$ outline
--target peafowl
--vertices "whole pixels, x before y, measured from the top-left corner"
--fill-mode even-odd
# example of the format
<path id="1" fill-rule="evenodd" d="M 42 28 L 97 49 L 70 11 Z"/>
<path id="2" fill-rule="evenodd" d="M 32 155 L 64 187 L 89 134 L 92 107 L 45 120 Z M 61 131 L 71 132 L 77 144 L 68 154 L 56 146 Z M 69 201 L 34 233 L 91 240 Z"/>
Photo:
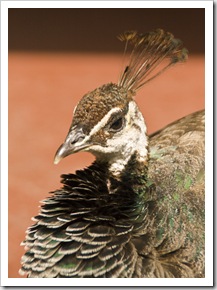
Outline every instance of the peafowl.
<path id="1" fill-rule="evenodd" d="M 158 29 L 151 32 L 142 34 L 132 31 L 123 33 L 118 38 L 126 43 L 126 51 L 131 44 L 132 48 L 128 64 L 125 68 L 118 83 L 108 83 L 83 96 L 74 111 L 72 123 L 64 142 L 57 151 L 54 162 L 58 163 L 61 159 L 71 154 L 81 151 L 91 152 L 96 158 L 92 165 L 82 170 L 77 170 L 75 174 L 62 174 L 61 179 L 62 187 L 52 192 L 50 196 L 44 200 L 39 213 L 34 219 L 36 223 L 29 227 L 24 243 L 26 251 L 21 260 L 20 274 L 32 278 L 108 278 L 113 277 L 131 278 L 169 278 L 204 277 L 204 131 L 204 111 L 197 112 L 183 118 L 148 136 L 144 119 L 134 99 L 138 89 L 170 67 L 187 59 L 188 52 L 183 46 L 181 41 L 177 39 L 170 33 Z"/>

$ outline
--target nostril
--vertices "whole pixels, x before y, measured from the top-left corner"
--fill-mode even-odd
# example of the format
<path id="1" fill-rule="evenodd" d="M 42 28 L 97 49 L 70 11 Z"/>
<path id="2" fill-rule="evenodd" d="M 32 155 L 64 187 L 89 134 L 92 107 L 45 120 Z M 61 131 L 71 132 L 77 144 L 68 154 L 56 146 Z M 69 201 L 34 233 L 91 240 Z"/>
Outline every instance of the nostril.
<path id="1" fill-rule="evenodd" d="M 72 146 L 73 145 L 77 142 L 77 141 L 78 140 L 73 140 L 70 142 Z"/>
<path id="2" fill-rule="evenodd" d="M 71 141 L 71 145 L 73 145 L 77 143 L 78 142 L 83 140 L 83 138 L 79 138 Z"/>

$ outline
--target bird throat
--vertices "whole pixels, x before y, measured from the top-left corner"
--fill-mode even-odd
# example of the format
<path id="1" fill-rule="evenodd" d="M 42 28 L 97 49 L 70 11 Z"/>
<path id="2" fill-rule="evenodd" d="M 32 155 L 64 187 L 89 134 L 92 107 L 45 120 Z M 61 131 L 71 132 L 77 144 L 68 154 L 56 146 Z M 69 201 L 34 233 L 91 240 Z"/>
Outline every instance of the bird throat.
<path id="1" fill-rule="evenodd" d="M 141 156 L 136 150 L 135 153 L 131 156 L 130 157 L 125 159 L 123 158 L 118 158 L 113 160 L 113 162 L 108 164 L 109 168 L 109 171 L 112 176 L 117 179 L 120 179 L 123 174 L 127 171 L 129 170 L 132 171 L 142 170 L 146 167 L 148 162 L 147 157 L 147 153 L 144 157 L 143 155 Z M 134 164 L 132 164 L 132 160 L 134 160 Z"/>
<path id="2" fill-rule="evenodd" d="M 135 213 L 141 217 L 146 214 L 145 203 L 148 201 L 152 200 L 152 189 L 154 188 L 154 184 L 149 180 L 148 173 L 148 160 L 144 161 L 139 161 L 138 153 L 135 152 L 128 161 L 123 170 L 119 174 L 118 176 L 114 174 L 110 167 L 107 167 L 107 187 L 109 195 L 112 195 L 110 200 L 115 200 L 115 204 L 119 207 L 124 207 L 128 208 L 129 203 L 132 208 L 132 214 L 135 219 Z M 129 210 L 128 223 L 131 217 L 132 216 Z M 133 211 L 137 208 L 136 212 Z M 125 211 L 123 208 L 123 214 Z"/>
<path id="3" fill-rule="evenodd" d="M 119 164 L 119 167 L 114 167 L 118 165 L 114 162 L 111 166 L 109 163 L 99 164 L 96 159 L 96 163 L 104 168 L 107 168 L 107 180 L 108 192 L 110 193 L 114 193 L 113 189 L 127 186 L 127 187 L 132 189 L 135 193 L 138 192 L 139 188 L 143 190 L 144 191 L 146 187 L 147 187 L 149 182 L 148 179 L 148 159 L 147 155 L 145 160 L 141 160 L 139 155 L 138 152 L 135 152 L 126 163 Z"/>

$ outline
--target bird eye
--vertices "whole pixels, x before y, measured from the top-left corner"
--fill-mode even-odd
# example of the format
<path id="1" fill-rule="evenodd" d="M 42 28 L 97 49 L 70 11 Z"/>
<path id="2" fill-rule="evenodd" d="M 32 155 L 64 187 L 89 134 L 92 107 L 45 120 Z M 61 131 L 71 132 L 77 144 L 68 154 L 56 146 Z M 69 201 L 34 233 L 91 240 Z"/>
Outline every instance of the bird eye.
<path id="1" fill-rule="evenodd" d="M 111 123 L 110 128 L 111 131 L 120 131 L 118 130 L 122 129 L 123 125 L 124 122 L 123 117 L 121 117 L 119 118 L 113 122 Z"/>

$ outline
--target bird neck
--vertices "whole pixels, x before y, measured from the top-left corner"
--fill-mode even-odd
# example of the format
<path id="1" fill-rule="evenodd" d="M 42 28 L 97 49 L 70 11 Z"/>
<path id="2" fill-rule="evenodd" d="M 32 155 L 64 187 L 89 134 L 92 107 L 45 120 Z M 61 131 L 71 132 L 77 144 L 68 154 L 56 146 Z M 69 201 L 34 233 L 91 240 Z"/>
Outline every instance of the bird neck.
<path id="1" fill-rule="evenodd" d="M 123 155 L 113 160 L 113 162 L 108 162 L 108 166 L 110 174 L 115 178 L 121 180 L 126 174 L 127 173 L 130 177 L 132 173 L 133 175 L 137 173 L 137 175 L 141 174 L 141 171 L 147 170 L 146 169 L 148 163 L 148 159 L 147 157 L 148 153 L 147 148 L 145 154 L 145 155 L 139 151 L 135 150 L 133 154 L 131 156 L 127 156 Z"/>
<path id="2" fill-rule="evenodd" d="M 146 191 L 146 187 L 148 187 L 148 162 L 147 155 L 145 160 L 141 160 L 139 155 L 136 151 L 131 157 L 126 164 L 118 177 L 111 171 L 111 167 L 109 168 L 110 176 L 116 180 L 120 181 L 120 183 L 124 185 L 125 184 L 126 186 L 131 188 L 136 194 L 140 194 L 140 190 L 145 191 Z"/>
<path id="3" fill-rule="evenodd" d="M 141 161 L 139 156 L 137 152 L 135 152 L 124 166 L 124 169 L 120 172 L 118 176 L 111 170 L 111 166 L 108 162 L 102 163 L 95 161 L 98 167 L 104 168 L 106 172 L 108 192 L 111 194 L 121 194 L 121 192 L 129 192 L 129 199 L 133 200 L 134 198 L 139 199 L 146 201 L 148 197 L 150 192 L 150 188 L 152 185 L 148 177 L 148 159 L 146 155 L 146 159 Z"/>
<path id="4" fill-rule="evenodd" d="M 148 177 L 148 161 L 144 162 L 139 162 L 136 152 L 130 159 L 121 173 L 118 178 L 110 171 L 109 164 L 100 164 L 96 162 L 97 167 L 105 170 L 106 180 L 106 185 L 108 194 L 106 198 L 106 206 L 116 219 L 115 211 L 118 210 L 118 214 L 117 217 L 119 221 L 124 219 L 126 223 L 142 224 L 146 218 L 147 214 L 147 207 L 149 202 L 152 202 L 153 198 L 152 196 L 153 194 L 154 184 L 151 183 Z"/>

